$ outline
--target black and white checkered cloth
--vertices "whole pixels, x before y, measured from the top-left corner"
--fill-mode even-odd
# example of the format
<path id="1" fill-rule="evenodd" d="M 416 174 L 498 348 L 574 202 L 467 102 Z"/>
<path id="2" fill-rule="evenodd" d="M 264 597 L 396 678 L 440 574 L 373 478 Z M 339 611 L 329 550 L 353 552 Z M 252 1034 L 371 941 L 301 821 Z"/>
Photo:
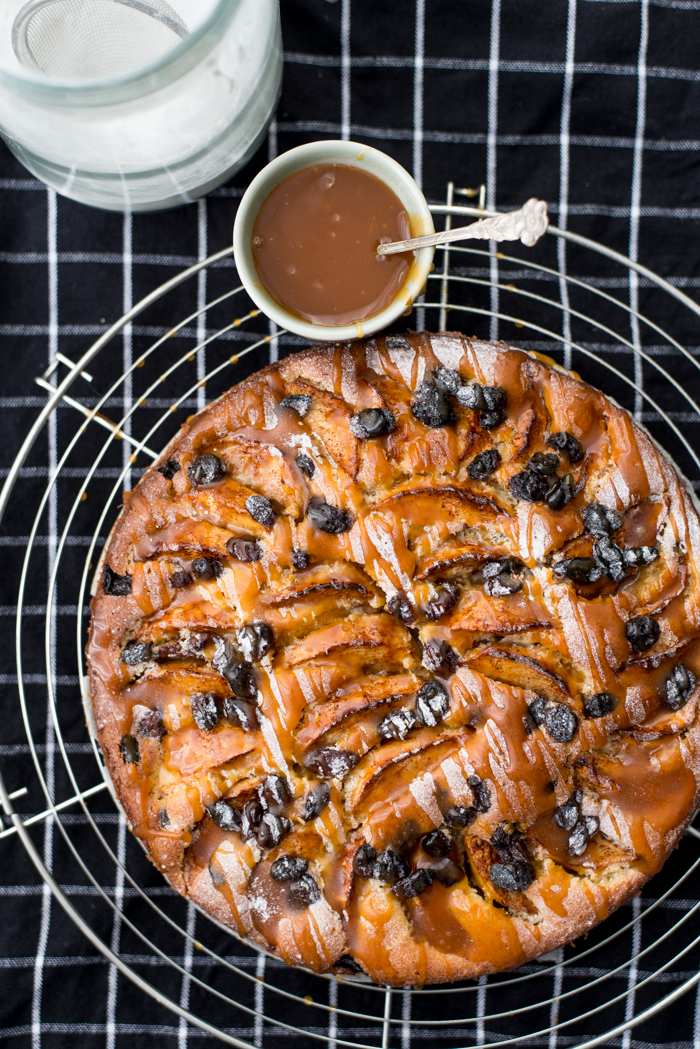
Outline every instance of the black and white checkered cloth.
<path id="1" fill-rule="evenodd" d="M 0 418 L 3 478 L 46 397 L 34 380 L 59 353 L 74 360 L 131 305 L 175 273 L 229 244 L 237 200 L 256 171 L 274 154 L 317 137 L 348 137 L 385 149 L 414 174 L 431 202 L 444 201 L 448 181 L 467 187 L 486 183 L 486 207 L 515 208 L 531 195 L 547 199 L 554 223 L 631 256 L 695 297 L 700 276 L 700 0 L 283 0 L 284 89 L 267 144 L 231 183 L 197 204 L 165 214 L 122 216 L 85 208 L 46 190 L 0 146 Z M 257 955 L 187 907 L 150 868 L 103 790 L 89 804 L 96 826 L 129 874 L 122 874 L 77 805 L 67 808 L 60 821 L 38 821 L 31 833 L 39 855 L 83 920 L 143 982 L 236 1040 L 262 1047 L 307 1047 L 324 1036 L 331 1044 L 455 1047 L 502 1041 L 566 1049 L 599 1036 L 673 992 L 698 971 L 699 840 L 688 837 L 644 894 L 566 955 L 567 967 L 526 966 L 527 983 L 487 981 L 459 994 L 392 994 L 390 1037 L 382 1043 L 383 992 L 314 978 Z M 66 515 L 91 461 L 89 439 L 68 460 L 31 543 L 33 559 L 22 619 L 26 716 L 38 748 L 35 769 L 19 706 L 14 628 L 22 561 L 42 493 L 76 426 L 76 409 L 62 403 L 27 460 L 0 533 L 2 555 L 0 768 L 8 791 L 30 788 L 15 804 L 27 817 L 46 808 L 39 772 L 56 802 L 73 796 L 67 761 L 83 790 L 100 782 L 80 708 L 75 633 L 77 588 L 89 536 L 97 520 L 86 500 L 62 556 L 49 664 L 54 668 L 62 755 L 47 710 L 44 640 L 48 575 Z M 652 395 L 693 448 L 699 445 L 698 419 L 680 391 L 700 401 L 700 319 L 637 276 L 576 246 L 549 238 L 536 259 L 556 272 L 534 274 L 493 255 L 457 256 L 459 274 L 481 280 L 497 279 L 600 317 L 624 335 L 617 337 L 529 300 L 515 307 L 509 293 L 474 285 L 476 306 L 534 320 L 577 345 L 553 353 L 628 406 L 670 449 L 697 488 L 700 470 L 654 409 L 609 372 L 613 365 Z M 0 1042 L 8 1047 L 170 1049 L 220 1044 L 147 995 L 104 958 L 51 896 L 16 835 L 0 836 Z M 70 393 L 88 408 L 152 340 L 232 286 L 235 275 L 231 261 L 201 274 L 130 326 L 98 360 L 92 387 L 80 379 Z M 700 998 L 693 988 L 664 1012 L 603 1043 L 610 1046 L 700 1049 Z M 180 418 L 275 354 L 293 351 L 300 341 L 283 337 L 270 343 L 187 399 L 156 447 L 161 447 Z M 690 354 L 685 358 L 655 332 L 561 279 L 567 272 L 652 315 Z M 552 353 L 550 338 L 472 313 L 454 326 Z M 211 309 L 176 335 L 172 352 L 183 353 L 232 319 Z M 129 447 L 102 462 L 93 481 L 109 495 Z M 251 343 L 253 328 L 228 331 L 225 356 Z M 637 351 L 641 347 L 672 374 L 681 390 L 659 379 Z M 642 913 L 646 920 L 588 955 L 583 952 Z M 116 418 L 129 405 L 121 387 L 102 410 Z M 148 410 L 169 408 L 173 394 L 148 399 Z M 105 434 L 92 424 L 93 456 Z M 263 1013 L 292 1025 L 293 1030 L 270 1026 Z M 236 1009 L 206 988 L 238 1001 L 250 1011 Z M 437 311 L 426 310 L 425 324 L 437 325 Z M 591 1009 L 591 1016 L 548 1032 Z M 138 459 L 130 480 L 135 483 L 144 464 Z M 194 366 L 205 374 L 203 351 Z"/>

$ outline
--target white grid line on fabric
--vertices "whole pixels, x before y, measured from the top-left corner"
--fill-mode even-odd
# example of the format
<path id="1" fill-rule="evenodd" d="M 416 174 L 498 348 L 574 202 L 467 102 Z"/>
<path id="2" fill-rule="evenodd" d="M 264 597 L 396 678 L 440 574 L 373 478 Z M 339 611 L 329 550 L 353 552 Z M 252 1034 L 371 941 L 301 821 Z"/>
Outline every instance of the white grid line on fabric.
<path id="1" fill-rule="evenodd" d="M 114 954 L 119 954 L 121 927 L 121 917 L 124 900 L 124 866 L 126 859 L 126 827 L 124 817 L 119 817 L 118 822 L 117 851 L 118 861 L 116 865 L 114 891 L 113 896 L 115 905 L 113 915 L 110 947 Z M 116 1029 L 115 1030 L 116 1018 L 119 973 L 115 964 L 110 962 L 107 981 L 106 1024 L 107 1028 L 106 1049 L 115 1049 Z"/>
<path id="2" fill-rule="evenodd" d="M 207 337 L 206 321 L 207 287 L 208 267 L 203 267 L 197 275 L 197 308 L 199 312 L 197 319 L 196 332 L 196 339 L 201 348 L 197 352 L 197 381 L 202 382 L 206 374 L 206 347 L 201 345 Z M 202 198 L 197 203 L 197 232 L 198 244 L 197 261 L 204 261 L 208 254 L 208 212 L 206 198 Z M 197 391 L 197 411 L 203 410 L 206 404 L 206 391 L 204 386 L 200 386 Z"/>
<path id="3" fill-rule="evenodd" d="M 486 207 L 490 210 L 496 210 L 497 149 L 498 143 L 498 86 L 500 43 L 500 0 L 492 0 L 490 34 L 490 45 L 488 69 L 486 182 Z M 495 243 L 489 241 L 491 286 L 490 291 L 490 307 L 492 314 L 490 321 L 490 337 L 493 342 L 498 339 L 499 323 L 497 315 L 499 311 L 498 266 Z"/>
<path id="4" fill-rule="evenodd" d="M 646 65 L 649 31 L 649 21 L 648 0 L 641 0 L 640 17 L 640 37 L 638 61 L 638 84 L 635 147 L 633 157 L 631 211 L 630 216 L 629 257 L 635 263 L 638 259 L 639 235 L 639 207 L 641 202 L 642 186 L 643 143 L 646 123 Z M 631 309 L 630 318 L 632 338 L 634 349 L 634 379 L 638 388 L 635 393 L 635 417 L 639 422 L 643 409 L 643 369 L 641 353 L 641 343 L 639 319 L 636 315 L 639 305 L 637 272 L 630 268 L 629 300 Z"/>
<path id="5" fill-rule="evenodd" d="M 699 983 L 695 998 L 693 1025 L 693 1045 L 694 1049 L 700 1049 L 700 985 Z"/>
<path id="6" fill-rule="evenodd" d="M 341 79 L 341 137 L 344 141 L 350 138 L 351 118 L 351 0 L 342 0 L 340 30 L 340 57 Z"/>
<path id="7" fill-rule="evenodd" d="M 641 925 L 638 921 L 633 925 L 631 941 L 630 962 L 628 977 L 628 994 L 625 1004 L 625 1021 L 631 1020 L 634 1016 L 638 970 L 637 956 L 641 947 Z M 636 896 L 632 902 L 633 915 L 636 920 L 641 912 L 640 898 Z M 622 1043 L 623 1049 L 629 1049 L 631 1041 L 631 1030 L 627 1029 L 623 1034 Z"/>
<path id="8" fill-rule="evenodd" d="M 425 68 L 432 71 L 488 72 L 489 60 L 476 58 L 467 59 L 456 56 L 425 56 Z M 502 72 L 552 75 L 559 76 L 565 72 L 565 63 L 557 62 L 503 59 L 498 63 Z M 410 56 L 392 55 L 353 56 L 351 62 L 352 68 L 378 68 L 411 69 L 413 62 Z M 599 62 L 582 62 L 577 64 L 577 73 L 636 77 L 637 70 L 635 65 Z M 285 63 L 336 68 L 341 64 L 337 56 L 302 52 L 285 52 Z M 700 71 L 673 67 L 649 66 L 649 76 L 655 78 L 681 80 L 692 82 L 700 79 Z M 637 4 L 640 0 L 631 0 Z"/>
<path id="9" fill-rule="evenodd" d="M 413 98 L 413 115 L 414 119 L 413 134 L 413 176 L 418 186 L 422 189 L 423 177 L 423 109 L 424 73 L 425 19 L 425 0 L 416 0 L 415 7 L 415 41 L 413 65 L 414 69 Z"/>
<path id="10" fill-rule="evenodd" d="M 191 982 L 190 976 L 193 965 L 193 943 L 195 934 L 196 918 L 197 913 L 193 903 L 187 902 L 187 914 L 185 948 L 183 963 L 184 972 L 182 978 L 181 990 L 179 1003 L 182 1008 L 187 1010 L 189 1005 Z M 184 1017 L 180 1017 L 178 1028 L 178 1049 L 187 1049 L 188 1036 L 190 1029 Z"/>
<path id="11" fill-rule="evenodd" d="M 54 364 L 58 348 L 58 256 L 57 247 L 58 229 L 57 196 L 54 190 L 46 189 L 47 210 L 48 328 L 48 365 Z M 41 1002 L 43 987 L 43 960 L 47 948 L 50 928 L 52 897 L 48 884 L 43 883 L 40 924 L 33 978 L 31 1014 L 32 1018 L 32 1049 L 40 1049 Z M 55 738 L 49 698 L 47 698 L 45 766 L 44 773 L 49 799 L 54 801 Z M 57 491 L 54 485 L 49 496 L 48 511 L 49 532 L 47 568 L 50 581 L 55 561 L 57 542 Z M 54 410 L 48 423 L 48 469 L 52 474 L 57 465 L 57 430 L 58 416 Z M 43 862 L 50 872 L 53 864 L 53 819 L 44 823 Z M 49 625 L 51 670 L 56 673 L 55 648 L 56 625 L 55 616 Z M 57 377 L 54 371 L 49 382 L 56 385 Z"/>
<path id="12" fill-rule="evenodd" d="M 568 222 L 568 207 L 570 160 L 569 144 L 571 103 L 573 84 L 577 9 L 575 0 L 569 0 L 567 19 L 566 58 L 562 95 L 560 126 L 560 180 L 559 215 L 558 224 L 561 229 L 566 230 Z M 571 340 L 571 320 L 569 312 L 569 288 L 566 280 L 567 264 L 567 240 L 561 236 L 557 241 L 557 257 L 560 274 L 559 285 L 560 300 L 562 305 L 562 332 L 564 339 L 564 367 L 570 369 L 572 353 Z"/>

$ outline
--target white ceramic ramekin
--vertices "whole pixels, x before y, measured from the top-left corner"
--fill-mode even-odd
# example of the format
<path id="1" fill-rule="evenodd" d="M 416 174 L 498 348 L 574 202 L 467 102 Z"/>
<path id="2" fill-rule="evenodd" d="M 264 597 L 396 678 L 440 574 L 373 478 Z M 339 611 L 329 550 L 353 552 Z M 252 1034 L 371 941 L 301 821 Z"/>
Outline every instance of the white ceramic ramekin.
<path id="1" fill-rule="evenodd" d="M 252 253 L 252 234 L 255 220 L 263 203 L 270 193 L 283 179 L 299 170 L 316 164 L 333 163 L 345 164 L 361 168 L 385 182 L 401 200 L 409 216 L 411 237 L 423 236 L 434 232 L 432 216 L 421 190 L 405 169 L 389 156 L 374 148 L 354 142 L 339 140 L 329 140 L 305 144 L 282 154 L 260 171 L 243 195 L 235 220 L 233 235 L 234 257 L 240 279 L 250 297 L 261 310 L 281 327 L 314 341 L 336 342 L 370 335 L 384 328 L 408 311 L 424 287 L 433 262 L 434 248 L 425 248 L 418 250 L 405 282 L 388 307 L 371 318 L 351 325 L 327 326 L 308 322 L 290 313 L 270 296 L 259 280 Z"/>

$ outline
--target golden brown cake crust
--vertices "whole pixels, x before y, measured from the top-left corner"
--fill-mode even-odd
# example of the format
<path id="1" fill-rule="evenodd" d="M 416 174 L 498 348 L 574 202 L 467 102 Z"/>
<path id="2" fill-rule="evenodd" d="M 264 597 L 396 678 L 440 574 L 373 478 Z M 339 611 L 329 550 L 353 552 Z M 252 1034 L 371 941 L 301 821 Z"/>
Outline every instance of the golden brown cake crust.
<path id="1" fill-rule="evenodd" d="M 134 832 L 173 886 L 237 932 L 290 962 L 321 971 L 359 966 L 377 982 L 413 986 L 472 977 L 517 966 L 580 935 L 629 898 L 660 868 L 698 805 L 698 687 L 700 672 L 700 532 L 697 512 L 673 467 L 623 410 L 546 359 L 450 333 L 385 337 L 300 352 L 240 383 L 187 424 L 126 500 L 98 575 L 87 655 L 96 726 L 107 765 Z"/>

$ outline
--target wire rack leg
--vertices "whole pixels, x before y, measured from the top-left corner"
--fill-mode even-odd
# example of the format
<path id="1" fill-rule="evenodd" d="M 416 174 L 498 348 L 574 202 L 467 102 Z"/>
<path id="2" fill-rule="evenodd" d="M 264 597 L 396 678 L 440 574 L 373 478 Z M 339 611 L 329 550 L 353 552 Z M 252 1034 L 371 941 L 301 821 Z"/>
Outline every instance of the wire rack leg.
<path id="1" fill-rule="evenodd" d="M 392 997 L 392 991 L 388 986 L 385 990 L 384 1013 L 382 1032 L 382 1049 L 388 1049 L 389 1045 L 391 1021 Z"/>

